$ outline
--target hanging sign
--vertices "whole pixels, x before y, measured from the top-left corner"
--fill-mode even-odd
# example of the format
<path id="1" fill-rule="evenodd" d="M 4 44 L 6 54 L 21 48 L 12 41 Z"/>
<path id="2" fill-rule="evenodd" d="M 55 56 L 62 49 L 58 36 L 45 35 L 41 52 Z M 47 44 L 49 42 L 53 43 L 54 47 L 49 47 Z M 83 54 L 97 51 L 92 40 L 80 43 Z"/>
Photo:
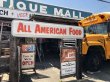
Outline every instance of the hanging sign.
<path id="1" fill-rule="evenodd" d="M 19 20 L 16 20 L 12 21 L 12 28 L 11 32 L 13 36 L 18 37 L 31 37 L 46 38 L 74 38 L 78 39 L 78 38 L 82 39 L 84 34 L 83 29 L 83 28 L 78 26 L 64 25 L 60 24 L 48 23 L 43 22 L 27 21 Z"/>
<path id="2" fill-rule="evenodd" d="M 62 48 L 61 51 L 61 58 L 60 56 L 61 64 L 61 76 L 72 75 L 76 73 L 76 49 L 74 48 Z"/>

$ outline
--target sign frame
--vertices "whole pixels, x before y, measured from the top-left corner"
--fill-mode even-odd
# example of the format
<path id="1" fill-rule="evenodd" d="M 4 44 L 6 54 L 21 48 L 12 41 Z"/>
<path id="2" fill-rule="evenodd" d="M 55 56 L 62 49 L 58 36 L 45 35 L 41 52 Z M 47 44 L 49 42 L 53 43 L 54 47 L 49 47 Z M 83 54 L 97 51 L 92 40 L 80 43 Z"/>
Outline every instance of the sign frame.
<path id="1" fill-rule="evenodd" d="M 37 46 L 33 43 L 31 44 L 32 43 L 28 44 L 21 44 L 21 55 L 20 53 L 21 62 L 20 60 L 21 70 L 29 69 L 33 69 L 35 72 L 36 74 L 35 68 L 36 70 L 36 46 L 35 49 L 34 51 L 28 51 L 30 52 L 26 51 L 22 51 L 22 46 L 24 45 L 28 45 L 26 46 L 31 45 Z M 33 63 L 34 61 L 34 66 L 33 67 L 23 68 L 22 67 L 22 55 L 25 54 L 29 54 L 33 55 L 31 54 L 32 52 L 34 56 Z"/>
<path id="2" fill-rule="evenodd" d="M 70 64 L 68 65 L 68 68 L 70 65 L 74 64 L 74 66 L 72 66 L 72 69 L 74 67 L 75 68 L 75 72 L 72 74 L 71 72 L 70 74 L 65 74 L 65 75 L 62 75 L 63 70 L 62 69 L 63 66 L 62 65 L 60 65 L 61 67 L 60 68 L 61 70 L 60 70 L 60 76 L 61 78 L 70 76 L 75 75 L 77 71 L 76 71 L 77 68 L 76 68 L 77 66 L 76 64 L 77 64 L 77 58 L 76 57 L 77 56 L 77 49 L 75 47 L 61 47 L 61 51 L 60 51 L 60 62 L 62 64 L 62 62 L 64 63 Z M 64 61 L 62 61 L 62 55 L 65 53 L 63 51 L 64 49 L 71 50 L 75 53 L 74 56 L 75 56 L 75 58 L 74 59 L 71 59 L 69 61 L 65 59 L 64 59 Z M 63 57 L 64 58 L 64 56 Z M 73 61 L 75 61 L 73 62 Z M 65 58 L 66 58 L 66 57 Z M 75 67 L 74 66 L 75 66 Z"/>
<path id="3" fill-rule="evenodd" d="M 82 39 L 84 36 L 84 32 L 82 31 L 84 31 L 82 27 L 78 26 L 70 25 L 66 25 L 54 23 L 38 22 L 39 21 L 34 22 L 36 21 L 29 21 L 17 20 L 13 20 L 12 23 L 12 27 L 11 34 L 15 37 L 28 37 L 43 38 L 71 38 Z"/>

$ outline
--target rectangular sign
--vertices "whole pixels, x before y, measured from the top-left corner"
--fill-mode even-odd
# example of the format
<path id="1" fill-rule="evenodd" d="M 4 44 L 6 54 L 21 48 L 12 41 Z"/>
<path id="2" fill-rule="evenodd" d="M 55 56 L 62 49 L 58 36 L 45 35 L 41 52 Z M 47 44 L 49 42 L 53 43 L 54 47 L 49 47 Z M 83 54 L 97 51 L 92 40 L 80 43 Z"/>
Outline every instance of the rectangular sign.
<path id="1" fill-rule="evenodd" d="M 36 68 L 35 67 L 35 53 L 21 53 L 21 58 L 22 56 L 21 61 L 21 69 Z"/>
<path id="2" fill-rule="evenodd" d="M 27 52 L 35 52 L 35 45 L 33 44 L 25 44 L 21 46 L 21 49 L 22 53 Z"/>
<path id="3" fill-rule="evenodd" d="M 46 38 L 71 38 L 82 39 L 84 34 L 83 29 L 82 27 L 69 25 L 56 24 L 52 23 L 46 23 L 42 22 L 28 21 L 19 20 L 16 20 L 12 21 L 12 28 L 11 32 L 13 36 L 18 37 L 31 37 Z"/>
<path id="4" fill-rule="evenodd" d="M 0 17 L 12 18 L 13 14 L 12 16 L 13 11 L 9 10 L 11 9 L 0 8 Z"/>
<path id="5" fill-rule="evenodd" d="M 76 19 L 83 19 L 83 18 L 91 15 L 93 13 L 78 10 L 66 8 L 55 6 L 45 4 L 34 2 L 29 1 L 25 0 L 1 0 L 0 3 L 1 1 L 0 7 L 8 8 L 12 9 L 16 9 L 19 10 L 32 12 L 37 13 L 44 15 L 48 15 L 61 17 L 71 19 L 69 18 Z"/>
<path id="6" fill-rule="evenodd" d="M 61 63 L 61 76 L 71 75 L 76 73 L 76 62 L 74 61 L 70 62 L 65 62 Z"/>
<path id="7" fill-rule="evenodd" d="M 0 8 L 0 17 L 10 18 L 19 19 L 23 19 L 27 20 L 31 18 L 29 17 L 32 16 L 34 14 L 38 14 L 36 13 L 26 11 L 16 10 L 15 10 L 4 8 Z"/>
<path id="8" fill-rule="evenodd" d="M 63 48 L 61 52 L 62 52 L 61 55 L 62 53 L 61 58 L 61 62 L 74 61 L 76 61 L 76 50 L 72 48 Z"/>
<path id="9" fill-rule="evenodd" d="M 60 59 L 61 63 L 61 76 L 64 76 L 74 74 L 76 73 L 76 49 L 74 48 L 62 48 L 61 51 L 61 55 Z"/>

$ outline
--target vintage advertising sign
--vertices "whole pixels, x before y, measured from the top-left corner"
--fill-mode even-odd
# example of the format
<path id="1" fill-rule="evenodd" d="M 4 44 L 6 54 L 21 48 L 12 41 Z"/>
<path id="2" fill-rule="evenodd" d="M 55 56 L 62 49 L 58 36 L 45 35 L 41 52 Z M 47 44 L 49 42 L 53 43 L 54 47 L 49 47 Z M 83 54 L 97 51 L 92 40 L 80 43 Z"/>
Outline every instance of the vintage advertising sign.
<path id="1" fill-rule="evenodd" d="M 71 19 L 71 18 L 74 19 L 81 19 L 85 17 L 89 16 L 93 13 L 78 10 L 65 8 L 61 7 L 55 6 L 44 4 L 39 3 L 25 0 L 1 0 L 0 3 L 1 1 L 0 7 L 8 8 L 12 9 L 16 9 L 19 10 L 32 12 L 37 13 L 39 13 L 43 15 L 47 15 L 61 17 Z"/>
<path id="2" fill-rule="evenodd" d="M 22 56 L 21 63 L 21 68 L 23 69 L 34 68 L 35 66 L 35 53 L 22 53 L 21 56 Z"/>
<path id="3" fill-rule="evenodd" d="M 27 52 L 35 52 L 35 45 L 33 44 L 29 45 L 31 44 L 26 44 L 22 45 L 21 49 L 22 53 Z"/>
<path id="4" fill-rule="evenodd" d="M 13 36 L 18 37 L 31 37 L 46 38 L 71 38 L 82 39 L 84 34 L 83 29 L 82 27 L 76 26 L 64 25 L 60 24 L 48 23 L 41 22 L 29 21 L 15 20 L 13 21 L 12 22 L 12 28 L 11 32 Z"/>
<path id="5" fill-rule="evenodd" d="M 24 69 L 35 68 L 35 44 L 22 44 L 21 47 L 21 69 Z"/>
<path id="6" fill-rule="evenodd" d="M 60 56 L 61 60 L 60 58 L 61 62 L 61 76 L 64 76 L 74 74 L 76 73 L 76 49 L 74 48 L 62 48 L 61 51 L 61 58 Z"/>

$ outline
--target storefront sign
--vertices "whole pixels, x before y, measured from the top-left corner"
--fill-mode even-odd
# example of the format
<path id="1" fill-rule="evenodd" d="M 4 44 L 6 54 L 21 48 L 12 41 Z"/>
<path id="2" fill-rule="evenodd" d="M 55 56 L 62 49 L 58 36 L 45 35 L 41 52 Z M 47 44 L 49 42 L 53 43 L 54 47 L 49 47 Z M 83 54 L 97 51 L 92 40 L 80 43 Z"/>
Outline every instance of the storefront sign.
<path id="1" fill-rule="evenodd" d="M 77 10 L 71 9 L 60 7 L 49 5 L 39 3 L 35 2 L 33 2 L 25 0 L 1 0 L 1 2 L 0 7 L 16 9 L 26 11 L 37 13 L 40 13 L 41 14 L 54 16 L 68 18 L 77 19 L 81 19 L 85 17 L 89 16 L 93 13 L 81 11 Z"/>
<path id="2" fill-rule="evenodd" d="M 10 18 L 21 19 L 26 19 L 26 20 L 30 19 L 30 16 L 34 14 L 37 14 L 35 13 L 29 12 L 27 11 L 15 10 L 4 8 L 0 8 L 0 17 Z"/>
<path id="3" fill-rule="evenodd" d="M 13 22 L 12 20 L 12 28 L 11 32 L 13 36 L 18 37 L 31 37 L 46 38 L 74 38 L 78 39 L 78 38 L 82 39 L 84 34 L 83 32 L 83 28 L 78 26 L 63 25 L 59 24 L 49 23 L 40 22 L 30 21 L 14 20 Z"/>
<path id="4" fill-rule="evenodd" d="M 9 11 L 9 9 L 0 8 L 0 17 L 12 17 L 12 14 L 11 13 L 13 12 Z"/>
<path id="5" fill-rule="evenodd" d="M 62 48 L 61 53 L 61 58 L 60 56 L 61 60 L 61 76 L 64 76 L 74 74 L 76 73 L 76 50 L 73 48 Z"/>

